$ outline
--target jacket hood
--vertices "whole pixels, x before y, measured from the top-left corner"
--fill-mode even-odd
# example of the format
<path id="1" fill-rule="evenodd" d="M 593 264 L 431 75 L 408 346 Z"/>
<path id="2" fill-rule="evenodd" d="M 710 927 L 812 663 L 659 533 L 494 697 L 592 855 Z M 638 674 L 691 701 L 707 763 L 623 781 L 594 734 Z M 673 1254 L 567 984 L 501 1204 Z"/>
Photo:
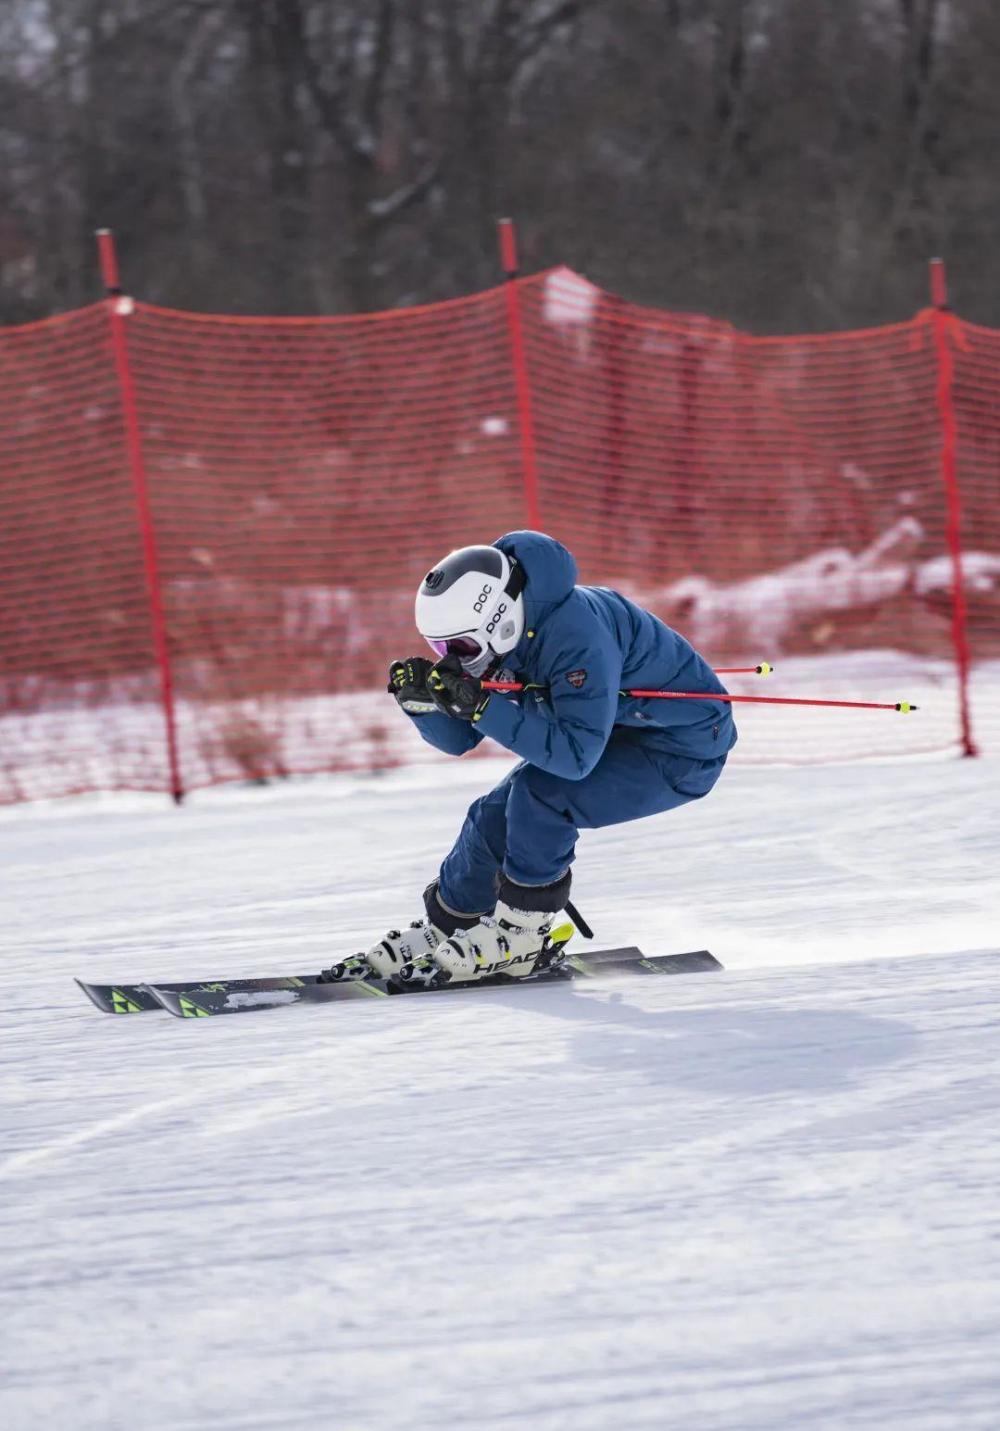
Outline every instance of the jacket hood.
<path id="1" fill-rule="evenodd" d="M 542 533 L 529 530 L 510 532 L 492 543 L 507 555 L 516 558 L 524 569 L 526 580 L 524 594 L 525 616 L 525 631 L 535 629 L 555 607 L 562 603 L 572 592 L 577 582 L 578 570 L 574 557 L 559 541 Z"/>

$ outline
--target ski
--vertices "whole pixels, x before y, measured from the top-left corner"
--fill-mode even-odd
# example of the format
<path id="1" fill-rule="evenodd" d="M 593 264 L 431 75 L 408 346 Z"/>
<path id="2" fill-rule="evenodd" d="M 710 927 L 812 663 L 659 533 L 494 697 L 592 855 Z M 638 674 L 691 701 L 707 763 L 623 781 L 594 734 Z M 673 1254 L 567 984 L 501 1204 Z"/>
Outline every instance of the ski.
<path id="1" fill-rule="evenodd" d="M 318 983 L 318 973 L 237 978 L 193 979 L 174 981 L 155 980 L 121 983 L 94 983 L 76 979 L 78 985 L 99 1010 L 113 1014 L 129 1014 L 161 1010 L 163 1006 L 149 990 L 151 986 L 163 992 L 177 993 L 200 991 L 208 993 L 237 992 L 259 992 L 293 989 Z M 597 951 L 589 958 L 603 961 L 640 956 L 641 952 L 635 945 L 620 948 Z"/>
<path id="2" fill-rule="evenodd" d="M 434 988 L 400 986 L 378 978 L 332 983 L 277 981 L 221 981 L 214 988 L 205 985 L 180 988 L 157 985 L 142 986 L 142 990 L 176 1018 L 199 1018 L 271 1009 L 298 1003 L 318 1003 L 380 999 L 392 996 L 420 997 L 428 995 L 451 994 L 502 987 L 506 989 L 608 975 L 662 976 L 722 969 L 720 962 L 706 949 L 670 955 L 646 956 L 638 948 L 630 947 L 571 957 L 564 963 L 518 979 L 499 973 L 485 979 L 455 982 Z"/>
<path id="3" fill-rule="evenodd" d="M 246 994 L 291 993 L 293 997 L 253 1003 L 251 1007 L 275 1007 L 287 1002 L 307 1001 L 322 1002 L 364 998 L 391 993 L 422 991 L 396 989 L 379 980 L 359 981 L 342 984 L 319 985 L 317 973 L 240 978 L 192 979 L 174 981 L 97 983 L 76 979 L 78 985 L 100 1011 L 112 1014 L 129 1014 L 163 1010 L 165 995 L 211 996 L 217 1000 L 229 995 Z M 566 978 L 565 968 L 586 975 L 591 965 L 612 964 L 623 966 L 626 973 L 675 973 L 722 967 L 706 949 L 670 956 L 655 956 L 647 961 L 636 945 L 617 948 L 595 951 L 574 958 L 556 977 Z M 488 987 L 495 981 L 478 981 L 429 992 L 456 991 L 461 988 Z M 541 971 L 526 982 L 540 982 L 545 971 Z M 494 982 L 521 983 L 526 981 L 505 979 L 501 976 Z M 301 990 L 315 987 L 314 994 L 303 994 Z"/>
<path id="4" fill-rule="evenodd" d="M 91 983 L 78 978 L 74 981 L 101 1012 L 113 1014 L 131 1014 L 152 1011 L 161 1011 L 163 1006 L 149 991 L 149 984 L 140 982 L 110 983 Z M 317 973 L 306 974 L 235 979 L 185 980 L 155 984 L 158 989 L 171 992 L 181 992 L 189 990 L 222 991 L 284 989 L 317 983 Z"/>

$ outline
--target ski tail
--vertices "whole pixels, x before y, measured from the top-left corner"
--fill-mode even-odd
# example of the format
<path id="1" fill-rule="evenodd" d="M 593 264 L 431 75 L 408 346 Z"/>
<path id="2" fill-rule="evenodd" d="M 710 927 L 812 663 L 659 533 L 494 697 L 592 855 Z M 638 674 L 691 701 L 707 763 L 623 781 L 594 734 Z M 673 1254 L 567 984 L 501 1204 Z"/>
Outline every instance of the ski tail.
<path id="1" fill-rule="evenodd" d="M 707 950 L 697 950 L 668 955 L 645 956 L 639 949 L 625 951 L 607 951 L 606 955 L 583 954 L 579 956 L 571 956 L 569 961 L 582 974 L 610 973 L 632 975 L 671 975 L 718 970 L 724 968 L 719 960 Z"/>

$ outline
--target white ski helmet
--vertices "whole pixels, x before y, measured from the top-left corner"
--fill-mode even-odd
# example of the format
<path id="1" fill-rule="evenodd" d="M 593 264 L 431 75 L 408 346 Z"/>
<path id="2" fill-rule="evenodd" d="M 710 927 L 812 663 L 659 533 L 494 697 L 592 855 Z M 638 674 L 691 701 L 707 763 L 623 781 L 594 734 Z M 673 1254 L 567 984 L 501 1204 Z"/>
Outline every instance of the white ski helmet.
<path id="1" fill-rule="evenodd" d="M 438 656 L 457 655 L 466 671 L 479 676 L 494 659 L 512 651 L 523 635 L 525 620 L 522 592 L 525 584 L 523 568 L 495 546 L 470 546 L 453 551 L 428 573 L 417 592 L 414 618 L 419 631 Z"/>

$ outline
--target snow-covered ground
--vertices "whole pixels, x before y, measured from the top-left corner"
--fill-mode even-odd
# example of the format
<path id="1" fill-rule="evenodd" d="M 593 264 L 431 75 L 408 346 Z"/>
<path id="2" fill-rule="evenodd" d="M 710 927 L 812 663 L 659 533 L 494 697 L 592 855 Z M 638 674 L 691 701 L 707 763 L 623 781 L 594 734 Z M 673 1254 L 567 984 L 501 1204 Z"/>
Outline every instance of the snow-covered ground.
<path id="1" fill-rule="evenodd" d="M 310 969 L 418 911 L 418 894 L 471 799 L 505 764 L 482 759 L 364 778 L 350 776 L 204 794 L 177 812 L 155 796 L 92 798 L 0 812 L 0 1424 L 67 1431 L 516 1428 L 544 1431 L 798 1431 L 801 1427 L 994 1431 L 1000 1420 L 1000 762 L 950 760 L 811 769 L 731 769 L 707 801 L 667 816 L 582 837 L 575 895 L 604 943 L 639 942 L 652 952 L 708 945 L 727 966 L 724 974 L 283 1010 L 215 1022 L 99 1015 L 70 977 L 180 976 Z"/>

